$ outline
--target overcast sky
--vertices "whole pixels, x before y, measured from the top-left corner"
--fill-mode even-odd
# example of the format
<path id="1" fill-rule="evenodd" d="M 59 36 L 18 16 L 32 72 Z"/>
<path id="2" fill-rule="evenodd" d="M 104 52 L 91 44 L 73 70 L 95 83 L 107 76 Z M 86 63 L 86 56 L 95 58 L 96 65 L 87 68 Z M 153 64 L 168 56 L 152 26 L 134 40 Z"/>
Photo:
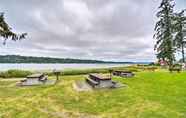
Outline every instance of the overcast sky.
<path id="1" fill-rule="evenodd" d="M 154 26 L 156 19 L 155 14 L 159 5 L 160 0 L 0 0 L 0 11 L 5 12 L 6 20 L 15 32 L 27 32 L 28 34 L 27 39 L 16 42 L 8 41 L 6 46 L 0 45 L 0 55 L 15 54 L 30 56 L 44 56 L 68 58 L 92 59 L 122 61 L 151 61 L 155 60 L 155 54 L 153 49 L 154 45 L 153 32 Z M 177 9 L 186 8 L 186 0 L 176 0 L 177 5 Z"/>

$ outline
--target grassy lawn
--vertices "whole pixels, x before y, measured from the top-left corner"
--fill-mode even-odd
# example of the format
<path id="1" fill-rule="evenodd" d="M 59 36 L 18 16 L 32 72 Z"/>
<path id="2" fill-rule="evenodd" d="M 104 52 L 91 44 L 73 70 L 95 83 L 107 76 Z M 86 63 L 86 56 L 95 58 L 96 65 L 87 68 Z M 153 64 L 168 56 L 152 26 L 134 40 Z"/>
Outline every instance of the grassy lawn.
<path id="1" fill-rule="evenodd" d="M 7 118 L 70 118 L 79 118 L 77 117 L 86 118 L 151 118 L 186 118 L 186 71 L 179 74 L 175 73 L 170 73 L 162 71 L 157 72 L 139 72 L 134 78 L 130 79 L 125 79 L 117 77 L 112 78 L 116 81 L 127 84 L 129 86 L 126 88 L 115 89 L 109 90 L 101 90 L 86 92 L 78 92 L 73 89 L 72 84 L 77 80 L 84 80 L 84 75 L 63 76 L 58 84 L 54 86 L 26 87 L 19 87 L 13 86 L 17 81 L 0 81 L 0 117 Z M 51 79 L 55 77 L 50 76 Z"/>

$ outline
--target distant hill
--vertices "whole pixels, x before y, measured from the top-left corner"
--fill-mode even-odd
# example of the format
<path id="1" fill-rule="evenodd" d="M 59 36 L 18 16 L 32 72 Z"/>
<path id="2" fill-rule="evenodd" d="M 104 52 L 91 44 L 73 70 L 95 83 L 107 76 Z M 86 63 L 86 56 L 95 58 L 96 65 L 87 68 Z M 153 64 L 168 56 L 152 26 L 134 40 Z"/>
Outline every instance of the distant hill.
<path id="1" fill-rule="evenodd" d="M 133 62 L 116 62 L 108 61 L 92 60 L 76 59 L 66 58 L 59 58 L 43 57 L 38 57 L 28 56 L 12 55 L 0 55 L 0 63 L 116 63 L 120 64 L 118 63 L 125 64 L 133 64 Z"/>

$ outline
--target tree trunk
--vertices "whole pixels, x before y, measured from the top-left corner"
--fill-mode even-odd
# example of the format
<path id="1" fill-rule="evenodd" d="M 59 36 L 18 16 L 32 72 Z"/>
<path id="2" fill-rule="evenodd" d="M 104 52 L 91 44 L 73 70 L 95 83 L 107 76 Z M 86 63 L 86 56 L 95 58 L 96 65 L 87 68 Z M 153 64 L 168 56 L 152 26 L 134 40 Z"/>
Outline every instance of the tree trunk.
<path id="1" fill-rule="evenodd" d="M 185 58 L 184 51 L 184 47 L 182 43 L 182 62 L 185 63 Z"/>

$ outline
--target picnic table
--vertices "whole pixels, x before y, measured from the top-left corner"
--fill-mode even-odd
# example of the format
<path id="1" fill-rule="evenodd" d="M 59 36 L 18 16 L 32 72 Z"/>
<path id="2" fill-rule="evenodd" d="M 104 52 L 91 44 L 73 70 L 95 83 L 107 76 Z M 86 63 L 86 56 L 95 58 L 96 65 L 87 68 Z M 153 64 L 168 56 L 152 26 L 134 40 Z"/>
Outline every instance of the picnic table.
<path id="1" fill-rule="evenodd" d="M 26 85 L 24 86 L 38 85 L 45 84 L 46 83 L 48 79 L 46 78 L 48 77 L 43 74 L 39 74 L 41 73 L 37 74 L 34 74 L 27 76 L 25 80 L 21 80 L 19 84 L 17 84 L 23 86 Z"/>
<path id="2" fill-rule="evenodd" d="M 117 71 L 113 71 L 113 75 L 117 76 L 126 77 L 133 77 L 135 74 L 134 73 L 130 71 L 116 70 Z"/>
<path id="3" fill-rule="evenodd" d="M 169 68 L 169 70 L 171 73 L 175 71 L 176 72 L 180 73 L 181 72 L 181 68 L 177 67 L 171 67 L 173 68 Z"/>

